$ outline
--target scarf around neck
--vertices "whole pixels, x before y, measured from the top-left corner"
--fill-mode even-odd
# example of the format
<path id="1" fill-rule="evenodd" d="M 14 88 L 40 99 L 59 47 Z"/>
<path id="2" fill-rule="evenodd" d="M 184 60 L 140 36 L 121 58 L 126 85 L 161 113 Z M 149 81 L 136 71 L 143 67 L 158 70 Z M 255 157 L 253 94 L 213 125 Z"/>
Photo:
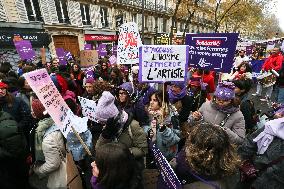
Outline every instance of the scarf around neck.
<path id="1" fill-rule="evenodd" d="M 231 105 L 230 105 L 226 107 L 223 107 L 219 106 L 214 100 L 212 101 L 211 102 L 211 103 L 213 107 L 214 108 L 219 111 L 226 114 L 231 114 L 236 112 L 239 111 L 239 107 L 238 107 Z"/>
<path id="2" fill-rule="evenodd" d="M 174 94 L 171 88 L 169 91 L 169 99 L 171 103 L 174 103 L 180 100 L 185 96 L 186 96 L 187 92 L 187 88 L 185 87 L 184 87 L 179 94 Z"/>

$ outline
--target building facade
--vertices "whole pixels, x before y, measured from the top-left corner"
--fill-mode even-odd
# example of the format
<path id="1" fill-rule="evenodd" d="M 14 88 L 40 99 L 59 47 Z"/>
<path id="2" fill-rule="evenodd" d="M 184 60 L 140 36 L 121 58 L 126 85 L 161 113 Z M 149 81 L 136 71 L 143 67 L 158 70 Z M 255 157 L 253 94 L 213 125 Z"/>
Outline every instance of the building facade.
<path id="1" fill-rule="evenodd" d="M 95 47 L 102 43 L 107 44 L 110 49 L 117 41 L 118 35 L 118 29 L 121 24 L 128 22 L 136 22 L 142 33 L 142 16 L 144 13 L 144 44 L 154 44 L 155 39 L 159 36 L 166 36 L 170 33 L 172 24 L 171 18 L 175 7 L 174 0 L 135 0 L 82 0 L 78 1 L 68 0 L 0 0 L 0 61 L 6 60 L 13 63 L 19 60 L 14 48 L 13 43 L 14 38 L 30 39 L 37 53 L 39 53 L 39 49 L 43 47 L 48 47 L 49 54 L 55 54 L 55 48 L 63 48 L 71 52 L 73 55 L 78 56 L 80 51 L 84 48 L 85 43 L 91 44 Z M 200 6 L 192 23 L 186 32 L 211 32 L 209 15 L 212 14 L 207 9 L 203 9 Z M 176 32 L 184 32 L 184 19 L 179 19 L 176 24 Z M 203 0 L 202 3 L 207 6 L 213 0 Z M 144 10 L 142 5 L 144 2 Z"/>

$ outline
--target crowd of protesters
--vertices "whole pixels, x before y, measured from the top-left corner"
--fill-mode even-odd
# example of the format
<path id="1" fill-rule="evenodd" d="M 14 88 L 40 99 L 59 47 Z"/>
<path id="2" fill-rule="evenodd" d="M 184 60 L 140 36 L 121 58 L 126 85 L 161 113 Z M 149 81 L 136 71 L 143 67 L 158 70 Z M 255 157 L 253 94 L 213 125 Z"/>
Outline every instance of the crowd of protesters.
<path id="1" fill-rule="evenodd" d="M 284 188 L 284 131 L 283 124 L 284 108 L 279 103 L 274 117 L 261 128 L 256 130 L 257 119 L 254 105 L 248 95 L 253 83 L 249 61 L 244 56 L 244 52 L 240 52 L 240 57 L 236 59 L 232 73 L 223 81 L 216 82 L 215 73 L 207 70 L 189 69 L 190 75 L 187 82 L 166 82 L 162 86 L 139 82 L 138 78 L 139 70 L 138 66 L 110 65 L 108 58 L 103 58 L 93 67 L 91 77 L 87 78 L 85 73 L 80 66 L 80 61 L 69 61 L 67 65 L 60 65 L 58 58 L 53 58 L 49 63 L 43 64 L 23 61 L 19 63 L 17 71 L 13 71 L 9 62 L 3 62 L 0 66 L 0 103 L 1 107 L 0 120 L 0 183 L 2 189 L 27 188 L 68 188 L 65 181 L 67 172 L 61 169 L 66 156 L 70 151 L 77 167 L 83 184 L 83 188 L 104 189 L 130 189 L 147 188 L 144 183 L 146 178 L 144 174 L 145 169 L 157 169 L 149 143 L 154 143 L 166 159 L 172 166 L 183 188 L 227 188 L 238 189 L 253 188 L 258 189 L 271 188 L 276 189 Z M 92 153 L 91 158 L 86 152 L 72 131 L 65 139 L 22 74 L 41 68 L 46 68 L 54 84 L 73 113 L 78 116 L 82 116 L 82 111 L 77 97 L 80 96 L 96 102 L 95 121 L 88 120 L 88 130 L 80 135 Z M 282 86 L 283 75 L 282 56 L 276 47 L 263 66 L 263 70 L 268 71 L 274 68 L 279 74 L 279 86 Z M 157 182 L 157 188 L 167 188 L 158 177 Z M 35 184 L 30 180 L 35 176 L 42 185 Z M 283 98 L 283 91 L 279 90 L 279 99 Z"/>

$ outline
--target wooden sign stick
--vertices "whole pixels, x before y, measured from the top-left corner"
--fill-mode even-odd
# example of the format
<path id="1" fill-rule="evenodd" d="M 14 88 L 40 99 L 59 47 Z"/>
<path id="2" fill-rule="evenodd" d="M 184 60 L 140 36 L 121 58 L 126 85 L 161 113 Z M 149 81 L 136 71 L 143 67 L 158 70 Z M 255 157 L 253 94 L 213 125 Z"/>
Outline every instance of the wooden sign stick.
<path id="1" fill-rule="evenodd" d="M 73 126 L 71 126 L 72 130 L 82 145 L 85 150 L 89 156 L 92 156 L 92 154 L 88 147 L 84 142 L 77 131 L 75 130 Z"/>

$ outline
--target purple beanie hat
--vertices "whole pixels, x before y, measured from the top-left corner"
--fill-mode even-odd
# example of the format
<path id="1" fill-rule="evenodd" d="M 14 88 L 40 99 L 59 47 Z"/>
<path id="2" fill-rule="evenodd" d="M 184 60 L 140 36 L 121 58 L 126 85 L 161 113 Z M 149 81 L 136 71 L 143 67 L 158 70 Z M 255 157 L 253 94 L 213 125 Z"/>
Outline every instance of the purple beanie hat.
<path id="1" fill-rule="evenodd" d="M 181 81 L 177 82 L 171 82 L 171 85 L 174 85 L 182 89 L 184 89 L 186 86 L 185 82 Z"/>
<path id="2" fill-rule="evenodd" d="M 133 93 L 133 89 L 132 84 L 131 82 L 126 82 L 124 83 L 123 84 L 119 86 L 119 90 L 120 89 L 127 91 L 130 97 Z"/>
<path id="3" fill-rule="evenodd" d="M 117 107 L 115 106 L 114 102 L 115 98 L 110 92 L 106 91 L 105 90 L 102 94 L 101 98 L 98 100 L 97 109 L 94 115 L 95 119 L 99 121 L 100 122 L 105 122 L 110 118 L 116 117 L 119 113 L 119 111 Z"/>
<path id="4" fill-rule="evenodd" d="M 235 90 L 235 86 L 232 82 L 228 82 L 224 81 L 225 82 L 220 82 L 217 87 L 215 92 L 214 95 L 215 96 L 220 99 L 223 100 L 231 100 L 235 98 L 235 93 L 234 88 Z"/>

